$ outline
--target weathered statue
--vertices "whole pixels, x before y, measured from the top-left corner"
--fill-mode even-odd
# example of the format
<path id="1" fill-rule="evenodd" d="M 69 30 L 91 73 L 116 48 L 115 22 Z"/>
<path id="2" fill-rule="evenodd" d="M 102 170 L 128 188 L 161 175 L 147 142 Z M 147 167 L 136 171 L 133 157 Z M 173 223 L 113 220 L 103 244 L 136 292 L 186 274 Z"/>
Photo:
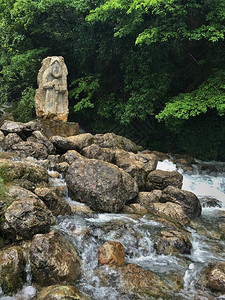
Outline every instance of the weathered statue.
<path id="1" fill-rule="evenodd" d="M 60 56 L 51 56 L 53 57 L 48 57 L 43 60 L 41 69 L 39 71 L 37 80 L 38 84 L 38 88 L 36 91 L 35 100 L 36 114 L 39 118 L 57 121 L 67 121 L 68 113 L 69 112 L 68 107 L 67 75 L 68 73 L 66 66 L 64 62 L 64 58 Z"/>

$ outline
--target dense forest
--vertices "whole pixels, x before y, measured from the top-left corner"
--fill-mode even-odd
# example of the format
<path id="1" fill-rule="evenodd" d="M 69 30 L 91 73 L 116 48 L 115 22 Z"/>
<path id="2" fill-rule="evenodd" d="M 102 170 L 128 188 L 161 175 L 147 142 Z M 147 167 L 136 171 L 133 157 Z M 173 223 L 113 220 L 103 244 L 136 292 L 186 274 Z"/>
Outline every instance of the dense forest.
<path id="1" fill-rule="evenodd" d="M 188 153 L 202 159 L 225 160 L 225 41 L 225 0 L 0 0 L 0 101 L 13 104 L 13 115 L 17 120 L 24 121 L 34 118 L 34 104 L 33 100 L 36 87 L 36 78 L 42 59 L 47 56 L 63 55 L 69 71 L 68 83 L 70 102 L 70 121 L 77 121 L 87 130 L 93 132 L 113 131 L 118 134 L 122 134 L 151 149 L 176 153 Z"/>

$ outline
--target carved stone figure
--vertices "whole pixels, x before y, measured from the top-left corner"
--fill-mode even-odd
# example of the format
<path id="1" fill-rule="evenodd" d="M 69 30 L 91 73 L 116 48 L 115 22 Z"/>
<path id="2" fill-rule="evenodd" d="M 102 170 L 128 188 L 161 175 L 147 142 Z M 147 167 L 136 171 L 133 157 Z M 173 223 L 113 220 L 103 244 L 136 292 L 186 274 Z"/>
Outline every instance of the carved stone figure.
<path id="1" fill-rule="evenodd" d="M 66 66 L 64 62 L 64 58 L 60 56 L 51 56 L 53 57 L 48 57 L 43 60 L 41 69 L 39 71 L 37 79 L 38 84 L 38 88 L 36 91 L 35 100 L 36 114 L 38 118 L 53 120 L 58 121 L 67 121 L 68 113 L 69 112 L 68 107 L 67 75 L 68 73 Z"/>

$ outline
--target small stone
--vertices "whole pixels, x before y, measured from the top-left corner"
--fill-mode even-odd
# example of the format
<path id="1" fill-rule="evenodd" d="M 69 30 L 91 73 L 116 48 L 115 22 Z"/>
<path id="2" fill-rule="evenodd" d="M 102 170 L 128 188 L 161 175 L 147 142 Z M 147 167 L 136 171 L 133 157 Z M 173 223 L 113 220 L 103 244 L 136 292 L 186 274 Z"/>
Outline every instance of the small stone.
<path id="1" fill-rule="evenodd" d="M 120 242 L 116 242 L 111 241 L 104 243 L 98 250 L 98 260 L 99 264 L 105 264 L 112 265 L 121 266 L 125 264 L 125 250 L 123 246 Z"/>

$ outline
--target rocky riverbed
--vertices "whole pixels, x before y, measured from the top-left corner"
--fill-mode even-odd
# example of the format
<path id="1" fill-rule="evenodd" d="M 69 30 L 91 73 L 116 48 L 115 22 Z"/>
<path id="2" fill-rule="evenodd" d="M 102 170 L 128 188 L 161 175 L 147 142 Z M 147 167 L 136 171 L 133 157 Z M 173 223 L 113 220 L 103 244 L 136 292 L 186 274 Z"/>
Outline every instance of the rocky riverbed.
<path id="1" fill-rule="evenodd" d="M 0 175 L 2 179 L 0 201 L 0 253 L 0 273 L 1 299 L 46 299 L 91 299 L 95 300 L 108 299 L 224 299 L 225 285 L 224 241 L 225 229 L 224 164 L 210 164 L 198 162 L 191 158 L 181 156 L 171 157 L 166 154 L 144 150 L 126 138 L 112 133 L 94 135 L 87 133 L 67 137 L 63 136 L 45 137 L 41 123 L 37 120 L 26 123 L 5 121 L 0 130 Z"/>

